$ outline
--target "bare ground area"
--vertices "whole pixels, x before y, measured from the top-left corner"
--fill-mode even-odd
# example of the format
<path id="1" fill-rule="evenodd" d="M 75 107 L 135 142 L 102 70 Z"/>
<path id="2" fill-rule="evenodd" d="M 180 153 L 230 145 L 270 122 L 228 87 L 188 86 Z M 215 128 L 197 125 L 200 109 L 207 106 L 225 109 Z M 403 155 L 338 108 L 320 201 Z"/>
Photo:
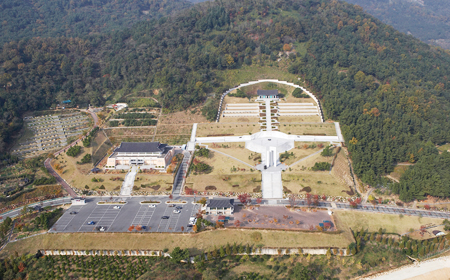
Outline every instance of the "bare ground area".
<path id="1" fill-rule="evenodd" d="M 187 110 L 183 111 L 165 114 L 162 115 L 159 119 L 159 124 L 183 124 L 204 123 L 208 123 L 207 119 L 201 114 L 200 109 L 201 108 L 188 108 Z"/>
<path id="2" fill-rule="evenodd" d="M 317 226 L 325 220 L 330 222 L 334 219 L 329 215 L 327 211 L 320 211 L 312 212 L 316 209 L 298 209 L 292 211 L 284 206 L 265 206 L 251 207 L 251 208 L 237 207 L 233 216 L 233 220 L 229 221 L 229 226 L 236 226 L 236 222 L 239 221 L 239 227 L 265 229 L 309 230 L 312 228 L 315 230 Z M 217 222 L 217 216 L 209 216 L 209 218 L 215 222 Z M 335 230 L 334 223 L 332 221 L 333 227 L 329 230 Z"/>
<path id="3" fill-rule="evenodd" d="M 308 122 L 317 123 L 321 122 L 321 120 L 319 116 L 280 116 L 278 119 L 281 125 L 282 125 L 285 123 L 289 123 Z"/>
<path id="4" fill-rule="evenodd" d="M 319 135 L 336 136 L 336 131 L 334 123 L 308 123 L 304 124 L 300 123 L 290 123 L 286 124 L 281 124 L 279 127 L 280 132 L 296 135 Z"/>
<path id="5" fill-rule="evenodd" d="M 245 123 L 237 122 L 239 118 L 227 118 L 227 120 L 233 119 L 236 122 L 223 123 L 199 124 L 197 128 L 196 135 L 198 137 L 218 136 L 227 135 L 231 136 L 232 135 L 245 135 L 252 134 L 256 133 L 260 131 L 260 126 L 257 122 L 253 123 Z"/>

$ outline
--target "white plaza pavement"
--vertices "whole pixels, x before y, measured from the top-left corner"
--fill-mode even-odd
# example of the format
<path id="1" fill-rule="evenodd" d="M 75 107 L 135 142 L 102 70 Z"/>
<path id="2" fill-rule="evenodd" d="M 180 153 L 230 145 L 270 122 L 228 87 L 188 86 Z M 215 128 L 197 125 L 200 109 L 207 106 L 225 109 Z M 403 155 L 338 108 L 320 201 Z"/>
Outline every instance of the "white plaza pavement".
<path id="1" fill-rule="evenodd" d="M 134 184 L 135 178 L 137 171 L 137 166 L 132 166 L 131 171 L 128 172 L 125 177 L 121 188 L 120 195 L 123 196 L 127 196 L 131 195 L 131 192 Z"/>

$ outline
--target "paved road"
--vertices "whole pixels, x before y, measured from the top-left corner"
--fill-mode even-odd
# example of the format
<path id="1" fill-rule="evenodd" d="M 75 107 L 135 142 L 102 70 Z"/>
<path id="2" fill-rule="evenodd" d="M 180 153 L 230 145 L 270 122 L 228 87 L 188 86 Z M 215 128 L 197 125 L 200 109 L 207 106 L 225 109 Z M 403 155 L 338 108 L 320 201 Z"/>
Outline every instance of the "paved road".
<path id="1" fill-rule="evenodd" d="M 345 210 L 363 211 L 367 212 L 376 213 L 397 214 L 397 215 L 401 214 L 406 215 L 417 216 L 421 215 L 422 217 L 441 218 L 450 219 L 450 212 L 432 211 L 404 208 L 390 206 L 378 205 L 374 206 L 370 204 L 358 205 L 356 209 L 350 207 L 349 203 L 336 203 L 336 209 Z M 320 201 L 317 207 L 333 208 L 330 202 L 325 201 Z M 307 206 L 307 200 L 299 200 L 295 203 L 300 206 Z M 278 200 L 276 204 L 289 204 L 288 200 Z M 266 203 L 267 201 L 262 200 Z"/>
<path id="2" fill-rule="evenodd" d="M 64 198 L 59 198 L 38 202 L 27 205 L 27 207 L 32 207 L 36 205 L 41 205 L 42 207 L 49 206 L 53 206 L 60 205 L 68 203 L 71 203 L 71 197 L 62 197 Z M 13 218 L 19 215 L 23 207 L 20 207 L 13 210 L 0 214 L 0 216 L 4 218 L 8 217 Z"/>
<path id="3" fill-rule="evenodd" d="M 145 227 L 141 232 L 182 232 L 181 227 L 184 227 L 184 232 L 188 232 L 193 229 L 187 227 L 190 217 L 195 216 L 200 206 L 192 203 L 193 198 L 178 197 L 174 197 L 173 201 L 180 199 L 187 202 L 183 204 L 175 204 L 182 207 L 180 214 L 173 213 L 174 208 L 165 203 L 169 200 L 167 196 L 163 196 L 157 197 L 153 196 L 151 197 L 113 197 L 114 202 L 125 201 L 127 204 L 118 205 L 121 209 L 115 209 L 113 204 L 99 205 L 96 203 L 107 198 L 104 197 L 88 198 L 86 205 L 72 205 L 55 224 L 49 232 L 88 232 L 97 231 L 97 227 L 102 226 L 106 228 L 106 232 L 127 232 L 129 227 L 140 225 Z M 151 208 L 148 204 L 140 204 L 140 202 L 146 200 L 156 200 L 161 202 L 155 208 Z M 96 225 L 88 225 L 89 221 L 94 221 Z M 169 216 L 169 219 L 162 219 L 162 216 Z M 70 212 L 76 212 L 76 214 L 70 214 Z"/>
<path id="4" fill-rule="evenodd" d="M 67 182 L 63 179 L 57 173 L 50 164 L 51 160 L 50 158 L 47 158 L 44 163 L 44 164 L 46 168 L 52 176 L 56 178 L 56 179 L 63 187 L 68 193 L 69 195 L 73 197 L 77 197 L 77 195 Z M 77 143 L 82 140 L 78 139 L 77 140 L 60 150 L 54 153 L 54 156 L 58 156 L 60 154 L 64 152 L 69 148 L 77 144 Z M 98 126 L 98 118 L 96 114 L 87 110 L 80 110 L 82 111 L 90 113 L 94 121 L 94 125 L 88 133 L 89 133 Z"/>
<path id="5" fill-rule="evenodd" d="M 57 182 L 63 186 L 63 187 L 71 197 L 77 197 L 77 195 L 73 189 L 70 186 L 53 168 L 50 163 L 52 159 L 48 158 L 47 158 L 44 163 L 45 168 L 49 171 L 50 175 L 51 175 L 56 178 Z"/>
<path id="6" fill-rule="evenodd" d="M 377 276 L 368 278 L 366 279 L 383 280 L 389 280 L 396 279 L 394 280 L 413 279 L 417 279 L 414 277 L 423 276 L 419 279 L 449 279 L 449 274 L 448 276 L 450 265 L 450 257 L 441 257 L 441 258 L 429 260 L 424 262 L 415 263 L 414 265 L 409 265 L 399 269 L 391 272 L 387 272 Z M 438 272 L 433 277 L 433 271 Z"/>

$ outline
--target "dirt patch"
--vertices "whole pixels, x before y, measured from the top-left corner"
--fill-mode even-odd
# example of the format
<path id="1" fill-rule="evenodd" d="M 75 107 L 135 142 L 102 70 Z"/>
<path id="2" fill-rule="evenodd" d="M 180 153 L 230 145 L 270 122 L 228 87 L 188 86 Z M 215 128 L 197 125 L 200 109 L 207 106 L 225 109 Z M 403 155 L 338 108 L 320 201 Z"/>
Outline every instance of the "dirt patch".
<path id="1" fill-rule="evenodd" d="M 212 190 L 216 190 L 218 189 L 214 186 L 206 186 L 205 189 L 207 191 Z"/>
<path id="2" fill-rule="evenodd" d="M 303 187 L 300 191 L 300 192 L 304 192 L 302 191 L 309 193 L 311 192 L 311 188 L 309 187 Z"/>
<path id="3" fill-rule="evenodd" d="M 200 107 L 196 107 L 194 108 L 189 108 L 184 111 L 165 114 L 163 115 L 159 118 L 159 122 L 161 125 L 166 124 L 183 124 L 204 123 L 208 123 L 207 119 L 201 114 Z"/>

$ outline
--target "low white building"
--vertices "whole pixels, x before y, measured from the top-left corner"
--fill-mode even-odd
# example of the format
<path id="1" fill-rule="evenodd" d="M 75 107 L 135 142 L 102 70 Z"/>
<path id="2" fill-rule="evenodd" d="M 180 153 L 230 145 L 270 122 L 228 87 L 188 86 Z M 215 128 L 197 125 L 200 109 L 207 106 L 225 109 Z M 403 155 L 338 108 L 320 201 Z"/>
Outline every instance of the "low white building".
<path id="1" fill-rule="evenodd" d="M 202 210 L 205 210 L 206 214 L 217 215 L 232 215 L 234 211 L 234 199 L 210 199 L 203 208 Z"/>
<path id="2" fill-rule="evenodd" d="M 113 153 L 107 160 L 105 169 L 128 169 L 134 165 L 138 166 L 142 169 L 156 169 L 165 172 L 175 154 L 175 149 L 167 144 L 163 144 L 159 142 L 123 142 L 119 147 L 115 149 Z"/>
<path id="3" fill-rule="evenodd" d="M 258 97 L 256 101 L 274 100 L 278 100 L 279 99 L 279 95 L 278 90 L 257 90 L 257 93 Z"/>

